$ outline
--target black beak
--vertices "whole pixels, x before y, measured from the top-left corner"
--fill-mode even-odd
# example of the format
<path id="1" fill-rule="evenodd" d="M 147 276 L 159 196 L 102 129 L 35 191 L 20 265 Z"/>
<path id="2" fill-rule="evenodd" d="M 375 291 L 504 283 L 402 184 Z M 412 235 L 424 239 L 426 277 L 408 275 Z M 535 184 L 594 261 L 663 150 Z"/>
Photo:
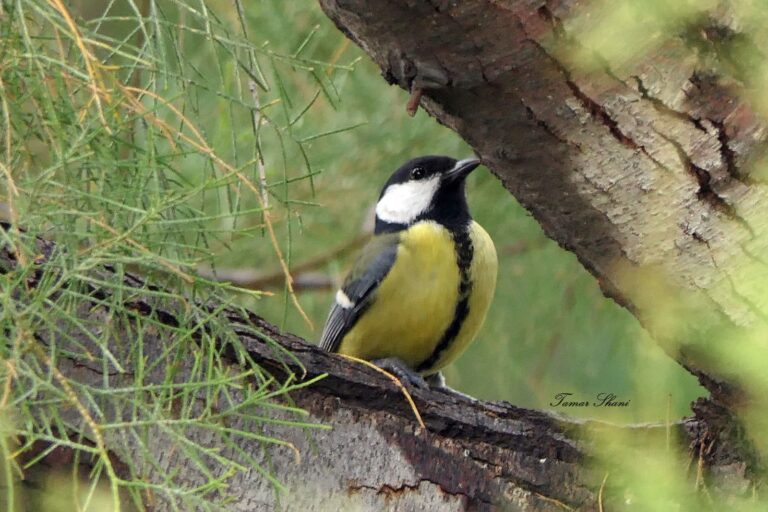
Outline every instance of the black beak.
<path id="1" fill-rule="evenodd" d="M 480 160 L 473 158 L 469 158 L 458 161 L 455 165 L 454 168 L 450 170 L 445 174 L 445 178 L 449 183 L 461 181 L 465 178 L 476 168 L 481 164 Z"/>

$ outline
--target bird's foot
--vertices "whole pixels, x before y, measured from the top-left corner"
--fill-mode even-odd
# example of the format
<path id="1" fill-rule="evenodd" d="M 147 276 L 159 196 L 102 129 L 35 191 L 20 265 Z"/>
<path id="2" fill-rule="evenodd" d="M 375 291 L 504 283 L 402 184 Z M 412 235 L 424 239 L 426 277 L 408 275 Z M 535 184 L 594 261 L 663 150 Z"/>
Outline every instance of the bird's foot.
<path id="1" fill-rule="evenodd" d="M 432 389 L 454 395 L 477 403 L 477 399 L 456 390 L 446 385 L 446 381 L 441 372 L 437 372 L 424 377 L 415 371 L 399 358 L 393 357 L 378 359 L 371 362 L 382 369 L 387 371 L 397 377 L 406 386 L 422 390 Z"/>
<path id="2" fill-rule="evenodd" d="M 478 400 L 470 396 L 460 392 L 448 386 L 441 372 L 435 373 L 425 377 L 425 382 L 429 385 L 431 389 L 454 395 L 473 402 L 477 402 Z"/>
<path id="3" fill-rule="evenodd" d="M 380 368 L 389 372 L 394 375 L 403 383 L 411 387 L 423 390 L 429 389 L 430 385 L 425 378 L 416 372 L 400 359 L 395 357 L 378 359 L 371 362 Z"/>

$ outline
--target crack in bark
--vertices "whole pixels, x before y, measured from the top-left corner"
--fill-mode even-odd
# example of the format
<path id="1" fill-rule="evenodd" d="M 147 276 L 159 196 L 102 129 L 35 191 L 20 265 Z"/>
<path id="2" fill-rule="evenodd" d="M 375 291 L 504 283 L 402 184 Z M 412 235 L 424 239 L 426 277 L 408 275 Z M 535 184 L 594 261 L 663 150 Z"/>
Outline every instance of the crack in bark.
<path id="1" fill-rule="evenodd" d="M 669 171 L 669 169 L 649 153 L 645 147 L 636 142 L 630 137 L 622 132 L 617 121 L 613 119 L 604 107 L 592 99 L 580 89 L 573 79 L 570 71 L 559 61 L 551 55 L 540 42 L 530 36 L 525 40 L 533 44 L 542 51 L 545 55 L 565 77 L 565 82 L 574 96 L 589 113 L 591 117 L 607 127 L 612 136 L 623 145 L 640 152 L 650 159 L 653 163 L 664 170 Z M 559 136 L 545 123 L 541 126 L 551 133 L 559 140 L 576 147 L 580 146 Z M 523 103 L 527 110 L 537 119 L 531 108 Z M 619 80 L 608 71 L 609 75 Z M 520 21 L 521 27 L 525 25 Z"/>
<path id="2" fill-rule="evenodd" d="M 526 41 L 530 42 L 540 49 L 544 54 L 565 77 L 565 82 L 574 96 L 589 113 L 591 117 L 607 127 L 612 136 L 623 145 L 642 153 L 656 165 L 666 171 L 671 170 L 651 155 L 643 145 L 639 144 L 621 130 L 618 123 L 602 105 L 595 101 L 579 88 L 572 76 L 571 72 L 558 60 L 537 40 L 528 33 L 523 22 L 518 18 L 518 22 L 527 36 Z M 563 27 L 562 22 L 551 12 L 547 6 L 543 5 L 537 9 L 538 15 L 551 23 L 557 39 L 566 40 L 569 44 L 583 48 L 570 38 Z M 601 65 L 602 70 L 609 76 L 619 83 L 629 87 L 626 83 L 613 73 L 604 57 L 595 51 L 591 50 L 592 55 Z M 541 125 L 550 133 L 555 133 L 545 124 Z M 533 114 L 533 111 L 526 105 L 526 109 Z M 563 141 L 561 137 L 555 134 L 557 139 Z M 575 145 L 569 141 L 564 141 L 571 145 Z"/>
<path id="3" fill-rule="evenodd" d="M 388 499 L 394 496 L 402 495 L 410 491 L 414 491 L 418 492 L 423 483 L 429 483 L 437 487 L 443 494 L 454 497 L 462 498 L 468 502 L 478 502 L 485 505 L 491 506 L 495 505 L 492 501 L 460 491 L 450 491 L 446 489 L 440 483 L 424 477 L 419 477 L 415 483 L 402 483 L 397 486 L 384 483 L 380 487 L 359 483 L 350 483 L 348 486 L 348 491 L 357 492 L 355 491 L 368 490 L 372 491 L 377 495 L 384 495 Z"/>
<path id="4" fill-rule="evenodd" d="M 566 83 L 574 95 L 587 110 L 590 114 L 592 118 L 597 120 L 608 128 L 613 137 L 625 146 L 640 152 L 653 162 L 658 167 L 668 172 L 672 171 L 667 166 L 651 155 L 643 145 L 639 144 L 621 130 L 616 120 L 612 118 L 607 110 L 601 105 L 587 96 L 584 92 L 580 90 L 576 84 L 569 78 Z"/>
<path id="5" fill-rule="evenodd" d="M 618 123 L 603 106 L 590 98 L 585 92 L 581 90 L 573 79 L 571 71 L 557 59 L 537 40 L 526 30 L 525 23 L 517 16 L 518 23 L 526 36 L 526 41 L 533 43 L 565 77 L 565 82 L 574 96 L 589 113 L 591 117 L 607 127 L 612 136 L 623 145 L 641 152 L 660 168 L 669 171 L 669 169 L 649 153 L 644 146 L 639 144 L 621 130 Z M 569 44 L 583 48 L 570 38 L 564 28 L 560 19 L 553 14 L 546 4 L 537 9 L 537 14 L 552 24 L 556 39 L 566 40 Z M 612 71 L 606 60 L 597 51 L 591 50 L 592 55 L 601 65 L 604 72 L 619 83 L 628 86 L 625 82 L 617 77 Z M 545 125 L 542 126 L 550 133 L 554 132 Z M 555 134 L 556 138 L 562 141 L 562 137 Z M 533 113 L 531 109 L 526 105 L 526 109 Z M 568 141 L 563 141 L 571 145 L 575 145 Z"/>
<path id="6" fill-rule="evenodd" d="M 679 142 L 654 129 L 654 132 L 670 144 L 676 151 L 683 167 L 686 172 L 695 178 L 698 184 L 698 189 L 696 195 L 698 199 L 710 205 L 714 210 L 722 213 L 742 226 L 750 235 L 753 240 L 756 235 L 754 231 L 747 221 L 737 213 L 736 208 L 719 195 L 713 190 L 711 185 L 712 177 L 710 172 L 695 164 Z"/>
<path id="7" fill-rule="evenodd" d="M 706 244 L 705 245 L 709 248 L 710 248 L 708 239 L 705 239 L 703 235 L 694 230 L 689 232 L 690 236 L 695 240 L 700 243 Z"/>
<path id="8" fill-rule="evenodd" d="M 592 117 L 606 126 L 615 139 L 624 145 L 634 150 L 639 150 L 650 157 L 645 149 L 631 138 L 621 131 L 616 120 L 614 120 L 603 106 L 590 98 L 587 94 L 580 90 L 574 81 L 568 75 L 566 83 L 573 94 L 586 109 Z M 652 160 L 656 161 L 651 157 Z"/>
<path id="9" fill-rule="evenodd" d="M 521 103 L 525 109 L 528 118 L 534 122 L 545 131 L 551 135 L 557 140 L 563 143 L 577 148 L 581 152 L 583 151 L 579 144 L 562 137 L 547 123 L 536 115 L 532 108 L 528 106 L 522 98 L 520 98 Z"/>
<path id="10" fill-rule="evenodd" d="M 748 231 L 752 239 L 756 236 L 753 229 L 745 219 L 737 214 L 734 207 L 712 189 L 712 177 L 710 172 L 694 164 L 682 146 L 675 140 L 654 129 L 655 133 L 674 146 L 686 169 L 691 174 L 695 176 L 699 185 L 698 197 L 705 200 L 737 222 Z M 721 160 L 729 177 L 746 184 L 746 180 L 741 177 L 735 159 L 735 152 L 728 146 L 729 142 L 724 123 L 712 118 L 706 118 L 717 131 Z M 693 124 L 696 128 L 709 135 L 710 133 L 702 123 L 700 119 L 686 113 L 677 111 L 669 107 L 659 99 L 652 96 L 639 76 L 632 74 L 642 98 L 647 99 L 657 111 Z"/>
<path id="11" fill-rule="evenodd" d="M 740 175 L 736 161 L 736 155 L 729 145 L 729 139 L 726 132 L 724 122 L 709 118 L 708 119 L 717 130 L 718 140 L 720 144 L 719 151 L 727 173 L 730 177 L 739 181 L 744 181 Z"/>
<path id="12" fill-rule="evenodd" d="M 642 98 L 649 101 L 656 111 L 661 113 L 692 124 L 699 130 L 709 135 L 709 131 L 703 125 L 700 119 L 687 113 L 675 110 L 667 105 L 661 100 L 651 95 L 640 76 L 636 75 L 631 75 L 631 78 L 634 79 L 637 86 L 637 90 L 640 94 Z"/>
<path id="13" fill-rule="evenodd" d="M 602 105 L 592 99 L 580 89 L 572 77 L 572 73 L 561 63 L 556 59 L 537 41 L 529 35 L 528 39 L 538 46 L 566 77 L 566 83 L 574 95 L 588 111 L 593 118 L 601 122 L 620 143 L 635 150 L 639 150 L 657 166 L 669 172 L 669 168 L 649 153 L 647 149 L 622 131 L 618 123 Z M 567 34 L 561 21 L 545 4 L 537 9 L 537 13 L 541 18 L 550 22 L 556 39 L 565 41 L 569 44 L 589 52 L 600 65 L 601 70 L 617 82 L 631 89 L 629 84 L 614 73 L 608 61 L 596 50 L 587 48 L 580 44 Z M 698 118 L 670 108 L 659 99 L 652 96 L 640 77 L 636 75 L 632 75 L 642 99 L 648 100 L 655 110 L 692 124 L 698 129 L 709 135 L 709 133 Z M 524 31 L 524 24 L 520 21 Z"/>

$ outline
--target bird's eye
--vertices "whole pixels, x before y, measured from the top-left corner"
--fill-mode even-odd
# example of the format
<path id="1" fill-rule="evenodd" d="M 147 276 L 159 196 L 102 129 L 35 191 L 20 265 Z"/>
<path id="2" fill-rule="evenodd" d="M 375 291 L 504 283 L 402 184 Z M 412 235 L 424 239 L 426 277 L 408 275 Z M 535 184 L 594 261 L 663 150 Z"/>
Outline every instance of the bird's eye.
<path id="1" fill-rule="evenodd" d="M 415 180 L 417 180 L 421 179 L 425 176 L 425 172 L 423 168 L 419 167 L 415 167 L 411 172 L 411 178 Z"/>

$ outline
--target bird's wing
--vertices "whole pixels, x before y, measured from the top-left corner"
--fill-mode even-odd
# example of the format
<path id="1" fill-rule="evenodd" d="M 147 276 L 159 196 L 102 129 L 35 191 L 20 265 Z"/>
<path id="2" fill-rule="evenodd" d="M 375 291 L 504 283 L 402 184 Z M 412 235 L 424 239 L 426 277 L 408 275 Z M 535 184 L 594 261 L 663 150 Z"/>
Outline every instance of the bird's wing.
<path id="1" fill-rule="evenodd" d="M 354 325 L 364 310 L 370 305 L 379 284 L 389 272 L 395 261 L 397 254 L 399 239 L 399 234 L 395 233 L 376 236 L 365 246 L 337 295 L 328 317 L 321 338 L 320 347 L 328 351 L 335 352 L 346 334 Z"/>

